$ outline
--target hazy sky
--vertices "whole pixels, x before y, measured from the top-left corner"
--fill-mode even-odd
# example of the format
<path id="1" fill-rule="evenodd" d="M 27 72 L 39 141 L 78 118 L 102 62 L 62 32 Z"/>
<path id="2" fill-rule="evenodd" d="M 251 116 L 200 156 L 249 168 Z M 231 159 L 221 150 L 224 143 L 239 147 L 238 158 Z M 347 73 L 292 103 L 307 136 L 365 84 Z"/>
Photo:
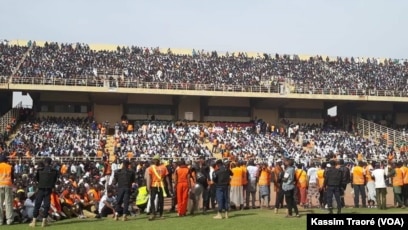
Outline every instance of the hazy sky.
<path id="1" fill-rule="evenodd" d="M 190 48 L 224 51 L 248 51 L 274 53 L 344 56 L 350 56 L 407 58 L 408 24 L 408 0 L 254 0 L 250 1 L 230 0 L 150 0 L 146 1 L 130 0 L 35 0 L 0 0 L 0 39 L 29 39 L 45 41 L 99 43 L 163 47 Z"/>

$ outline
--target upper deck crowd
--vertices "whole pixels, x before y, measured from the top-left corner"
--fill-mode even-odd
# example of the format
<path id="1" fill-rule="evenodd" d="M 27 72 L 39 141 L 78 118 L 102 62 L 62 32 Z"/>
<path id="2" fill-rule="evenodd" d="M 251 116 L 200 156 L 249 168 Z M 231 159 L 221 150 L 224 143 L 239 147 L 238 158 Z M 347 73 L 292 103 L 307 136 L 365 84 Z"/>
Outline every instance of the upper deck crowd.
<path id="1" fill-rule="evenodd" d="M 191 55 L 182 55 L 173 53 L 170 49 L 166 53 L 160 52 L 159 48 L 133 47 L 118 47 L 116 51 L 98 50 L 93 50 L 86 44 L 61 44 L 50 42 L 38 47 L 33 41 L 30 49 L 24 46 L 0 44 L 0 79 L 3 83 L 11 76 L 14 83 L 47 84 L 63 84 L 97 86 L 102 86 L 104 80 L 114 80 L 112 86 L 123 87 L 154 87 L 158 88 L 182 86 L 191 89 L 216 90 L 235 89 L 246 91 L 250 87 L 263 87 L 263 92 L 278 92 L 280 83 L 284 82 L 291 85 L 291 92 L 296 93 L 364 94 L 380 94 L 386 96 L 395 95 L 406 97 L 408 77 L 407 62 L 400 60 L 368 58 L 357 58 L 353 57 L 332 59 L 328 57 L 316 56 L 305 60 L 296 55 L 260 54 L 256 57 L 249 56 L 245 53 L 234 53 L 219 55 L 215 52 L 192 51 Z"/>

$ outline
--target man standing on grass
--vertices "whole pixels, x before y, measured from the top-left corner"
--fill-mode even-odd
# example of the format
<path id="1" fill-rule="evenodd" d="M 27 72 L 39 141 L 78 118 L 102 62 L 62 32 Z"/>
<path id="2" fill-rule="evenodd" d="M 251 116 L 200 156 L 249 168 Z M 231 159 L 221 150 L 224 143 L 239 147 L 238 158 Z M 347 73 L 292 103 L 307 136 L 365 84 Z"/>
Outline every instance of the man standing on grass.
<path id="1" fill-rule="evenodd" d="M 347 186 L 350 182 L 350 177 L 351 175 L 350 170 L 349 168 L 345 166 L 345 163 L 343 159 L 339 159 L 339 166 L 340 172 L 341 170 L 343 174 L 341 186 L 341 196 L 342 208 L 345 208 L 345 199 L 344 201 L 345 192 L 347 188 Z"/>
<path id="2" fill-rule="evenodd" d="M 338 166 L 338 163 L 334 161 L 330 161 L 330 167 L 326 170 L 324 178 L 324 187 L 327 192 L 327 202 L 329 210 L 329 214 L 333 214 L 333 196 L 334 196 L 337 203 L 337 214 L 340 214 L 342 206 L 341 202 L 340 193 L 343 175 L 341 170 L 335 167 Z"/>
<path id="3" fill-rule="evenodd" d="M 159 219 L 164 219 L 163 213 L 164 203 L 164 195 L 165 191 L 164 186 L 164 179 L 169 180 L 168 176 L 168 171 L 165 165 L 160 165 L 160 158 L 157 154 L 152 160 L 152 165 L 148 169 L 147 174 L 148 172 L 147 179 L 147 188 L 150 194 L 150 215 L 149 220 L 151 221 L 156 218 L 156 210 L 159 212 Z M 156 194 L 158 198 L 157 209 L 155 203 L 155 202 Z M 172 192 L 172 188 L 169 188 L 169 191 Z M 168 186 L 170 183 L 168 180 L 167 182 Z"/>
<path id="4" fill-rule="evenodd" d="M 300 217 L 298 209 L 296 204 L 295 201 L 294 193 L 295 189 L 295 172 L 294 163 L 293 159 L 285 159 L 285 172 L 282 181 L 283 181 L 282 188 L 284 192 L 286 204 L 287 204 L 287 213 L 286 217 L 292 217 L 293 211 L 295 212 L 295 217 Z"/>
<path id="5" fill-rule="evenodd" d="M 213 180 L 215 184 L 216 191 L 216 195 L 218 207 L 218 212 L 216 216 L 214 216 L 214 219 L 223 219 L 222 215 L 221 214 L 224 209 L 225 211 L 225 219 L 228 219 L 229 199 L 229 186 L 232 174 L 231 170 L 226 167 L 225 166 L 222 161 L 223 160 L 217 160 L 216 165 L 217 165 L 217 169 L 213 174 Z"/>
<path id="6" fill-rule="evenodd" d="M 13 171 L 14 173 L 13 167 L 9 164 L 7 162 L 7 157 L 4 155 L 0 155 L 0 216 L 1 214 L 0 222 L 1 220 L 0 225 L 3 225 L 4 220 L 3 219 L 3 205 L 4 203 L 6 217 L 7 219 L 7 225 L 11 225 L 13 222 L 13 193 L 12 189 L 13 183 Z"/>
<path id="7" fill-rule="evenodd" d="M 365 186 L 366 184 L 365 169 L 364 171 L 363 166 L 364 165 L 362 161 L 359 161 L 357 166 L 354 166 L 351 171 L 351 175 L 352 187 L 354 190 L 354 206 L 355 208 L 359 208 L 359 201 L 360 195 L 361 193 L 361 197 L 363 208 L 366 208 L 366 190 Z"/>
<path id="8" fill-rule="evenodd" d="M 132 184 L 135 182 L 135 172 L 129 169 L 130 162 L 126 159 L 122 164 L 122 168 L 115 171 L 114 174 L 114 181 L 118 184 L 117 201 L 115 211 L 115 217 L 114 215 L 115 220 L 118 220 L 120 214 L 124 215 L 123 216 L 123 221 L 127 221 L 127 215 L 129 211 L 129 203 L 131 191 Z M 123 203 L 123 207 L 122 209 L 122 205 Z"/>
<path id="9" fill-rule="evenodd" d="M 186 215 L 187 211 L 188 197 L 189 191 L 191 187 L 190 182 L 190 171 L 185 162 L 182 158 L 179 163 L 179 167 L 175 170 L 175 181 L 177 194 L 178 216 L 182 217 Z"/>
<path id="10" fill-rule="evenodd" d="M 381 210 L 385 210 L 386 208 L 386 201 L 387 187 L 385 182 L 386 178 L 386 176 L 388 172 L 382 168 L 381 167 L 380 163 L 376 163 L 375 165 L 375 169 L 371 172 L 371 175 L 374 181 L 375 185 L 376 192 L 376 196 L 377 208 Z"/>
<path id="11" fill-rule="evenodd" d="M 313 207 L 313 199 L 317 200 L 316 201 L 316 203 L 318 203 L 319 193 L 319 189 L 317 181 L 317 172 L 318 170 L 314 162 L 313 161 L 310 165 L 310 167 L 307 171 L 308 183 L 307 197 L 308 207 L 311 208 Z"/>
<path id="12" fill-rule="evenodd" d="M 50 199 L 53 187 L 54 188 L 58 178 L 58 171 L 51 167 L 51 162 L 52 162 L 51 158 L 45 158 L 42 164 L 38 164 L 38 170 L 36 174 L 36 178 L 38 190 L 36 195 L 34 211 L 33 212 L 33 221 L 28 225 L 31 227 L 35 227 L 37 218 L 39 214 L 39 210 L 43 204 L 43 212 L 42 227 L 45 227 L 47 224 L 47 220 L 51 203 Z"/>

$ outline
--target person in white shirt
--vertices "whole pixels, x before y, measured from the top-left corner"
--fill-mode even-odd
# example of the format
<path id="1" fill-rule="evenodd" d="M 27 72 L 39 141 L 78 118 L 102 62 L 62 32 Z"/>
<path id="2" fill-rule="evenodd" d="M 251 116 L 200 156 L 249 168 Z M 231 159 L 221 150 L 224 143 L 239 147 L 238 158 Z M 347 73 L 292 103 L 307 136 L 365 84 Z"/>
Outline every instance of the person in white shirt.
<path id="1" fill-rule="evenodd" d="M 248 177 L 248 181 L 246 195 L 246 205 L 245 209 L 248 209 L 249 207 L 250 196 L 251 194 L 252 202 L 252 208 L 255 208 L 255 197 L 257 185 L 258 172 L 258 168 L 255 164 L 253 160 L 250 160 L 248 163 L 247 171 Z"/>
<path id="2" fill-rule="evenodd" d="M 28 192 L 27 194 L 27 198 L 24 203 L 23 216 L 24 220 L 26 221 L 30 220 L 30 222 L 33 218 L 34 205 L 35 195 L 34 197 L 35 193 L 33 192 Z"/>
<path id="3" fill-rule="evenodd" d="M 387 175 L 387 171 L 382 168 L 379 162 L 375 164 L 375 168 L 371 173 L 371 175 L 375 182 L 376 198 L 377 203 L 377 207 L 380 209 L 386 209 L 386 201 L 387 187 L 385 181 L 385 179 Z"/>
<path id="4" fill-rule="evenodd" d="M 113 195 L 113 191 L 109 190 L 108 190 L 106 194 L 104 194 L 99 202 L 99 213 L 97 216 L 97 218 L 103 217 L 107 217 L 107 215 L 116 213 L 114 208 L 115 204 L 116 201 L 114 196 Z"/>
<path id="5" fill-rule="evenodd" d="M 319 189 L 317 181 L 317 169 L 314 162 L 313 161 L 310 165 L 310 167 L 307 171 L 308 181 L 308 192 L 307 190 L 308 202 L 309 208 L 313 207 L 313 201 L 312 203 L 313 197 L 315 200 L 317 205 L 319 201 Z"/>
<path id="6" fill-rule="evenodd" d="M 213 209 L 215 208 L 216 200 L 216 194 L 215 185 L 213 181 L 213 174 L 215 170 L 215 165 L 216 167 L 215 161 L 211 163 L 210 168 L 210 175 L 209 173 L 211 183 L 210 184 L 209 199 L 211 207 L 211 209 Z"/>

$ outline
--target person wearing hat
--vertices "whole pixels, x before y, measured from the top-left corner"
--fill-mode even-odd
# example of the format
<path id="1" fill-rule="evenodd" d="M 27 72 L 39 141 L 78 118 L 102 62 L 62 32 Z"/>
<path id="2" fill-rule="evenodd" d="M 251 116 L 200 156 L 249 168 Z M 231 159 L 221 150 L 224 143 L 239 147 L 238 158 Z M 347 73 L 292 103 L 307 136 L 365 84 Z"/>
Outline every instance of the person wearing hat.
<path id="1" fill-rule="evenodd" d="M 152 160 L 151 166 L 147 169 L 147 173 L 146 180 L 147 188 L 150 194 L 150 215 L 149 220 L 151 221 L 156 218 L 157 210 L 159 213 L 159 218 L 164 219 L 163 215 L 164 201 L 164 194 L 165 192 L 163 180 L 167 180 L 169 180 L 168 176 L 168 170 L 164 165 L 160 165 L 160 156 L 156 155 Z M 155 204 L 156 194 L 158 198 L 157 209 Z M 173 191 L 170 187 L 168 191 Z M 167 181 L 168 186 L 171 182 Z"/>
<path id="2" fill-rule="evenodd" d="M 127 221 L 127 217 L 129 210 L 129 203 L 132 187 L 132 185 L 135 181 L 136 177 L 135 172 L 129 169 L 130 161 L 126 160 L 122 162 L 122 167 L 114 172 L 114 180 L 117 185 L 118 192 L 117 193 L 117 201 L 115 209 L 114 219 L 118 221 L 119 215 L 123 215 L 122 217 L 123 221 Z M 122 209 L 122 205 L 123 203 L 123 207 Z"/>
<path id="3" fill-rule="evenodd" d="M 37 166 L 37 171 L 35 179 L 38 183 L 38 189 L 35 201 L 35 205 L 33 213 L 33 221 L 28 225 L 35 228 L 37 216 L 38 217 L 41 206 L 43 206 L 43 214 L 42 227 L 48 226 L 47 219 L 49 211 L 51 204 L 50 198 L 53 188 L 54 188 L 58 178 L 58 171 L 51 167 L 51 162 L 52 162 L 51 158 L 45 158 L 43 162 Z"/>
<path id="4" fill-rule="evenodd" d="M 12 190 L 14 177 L 13 172 L 14 172 L 13 167 L 9 164 L 7 162 L 7 158 L 4 154 L 0 155 L 0 214 L 2 214 L 0 220 L 0 224 L 1 226 L 4 222 L 3 217 L 3 204 L 4 204 L 7 222 L 7 225 L 11 225 L 13 222 L 13 192 Z"/>

